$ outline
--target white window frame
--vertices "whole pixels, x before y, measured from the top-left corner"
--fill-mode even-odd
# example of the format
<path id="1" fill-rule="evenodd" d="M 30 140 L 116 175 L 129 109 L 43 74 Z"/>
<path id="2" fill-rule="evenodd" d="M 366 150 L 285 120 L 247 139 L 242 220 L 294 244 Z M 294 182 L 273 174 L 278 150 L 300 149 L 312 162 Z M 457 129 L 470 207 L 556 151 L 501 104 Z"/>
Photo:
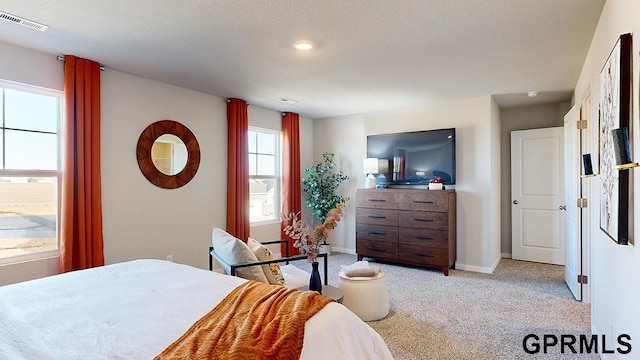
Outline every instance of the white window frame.
<path id="1" fill-rule="evenodd" d="M 263 133 L 275 135 L 276 141 L 276 152 L 275 156 L 276 160 L 276 175 L 249 175 L 249 181 L 254 179 L 259 180 L 265 179 L 270 180 L 275 180 L 276 186 L 276 190 L 274 193 L 274 212 L 273 219 L 255 221 L 250 221 L 251 226 L 258 225 L 262 225 L 280 223 L 282 203 L 282 131 L 250 126 L 248 130 L 258 133 Z M 261 154 L 256 152 L 249 152 L 249 154 Z"/>
<path id="2" fill-rule="evenodd" d="M 40 251 L 26 254 L 21 254 L 4 257 L 0 257 L 0 265 L 10 264 L 34 260 L 56 257 L 60 255 L 60 237 L 61 203 L 62 171 L 62 113 L 63 91 L 50 89 L 24 84 L 4 80 L 0 80 L 0 88 L 21 91 L 36 94 L 50 96 L 58 98 L 58 115 L 56 131 L 57 137 L 57 170 L 47 170 L 29 169 L 25 170 L 9 169 L 4 169 L 4 158 L 0 158 L 0 177 L 47 177 L 56 178 L 57 185 L 56 202 L 56 249 Z M 4 137 L 5 106 L 2 106 L 2 114 L 0 114 L 0 136 Z M 4 91 L 0 96 L 0 101 L 4 102 Z M 2 149 L 2 156 L 6 156 L 6 150 Z M 1 145 L 5 146 L 4 140 Z"/>

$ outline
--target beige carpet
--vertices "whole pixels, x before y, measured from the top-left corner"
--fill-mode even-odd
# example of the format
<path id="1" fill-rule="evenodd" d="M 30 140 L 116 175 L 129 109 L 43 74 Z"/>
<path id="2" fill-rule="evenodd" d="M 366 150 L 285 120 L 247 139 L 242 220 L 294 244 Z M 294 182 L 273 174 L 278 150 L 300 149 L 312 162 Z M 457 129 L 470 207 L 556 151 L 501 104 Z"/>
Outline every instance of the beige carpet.
<path id="1" fill-rule="evenodd" d="M 560 354 L 560 345 L 550 349 L 547 354 L 529 355 L 523 349 L 523 338 L 528 334 L 537 334 L 541 341 L 543 335 L 580 334 L 590 335 L 590 305 L 574 300 L 564 282 L 564 267 L 503 259 L 493 274 L 482 274 L 466 271 L 452 270 L 447 278 L 438 270 L 422 269 L 372 262 L 384 271 L 389 292 L 391 312 L 385 319 L 367 323 L 381 334 L 396 359 L 596 359 L 600 358 L 594 354 Z M 356 262 L 356 255 L 334 254 L 329 259 L 329 283 L 335 286 L 340 266 Z M 304 261 L 294 263 L 302 269 L 309 266 Z"/>

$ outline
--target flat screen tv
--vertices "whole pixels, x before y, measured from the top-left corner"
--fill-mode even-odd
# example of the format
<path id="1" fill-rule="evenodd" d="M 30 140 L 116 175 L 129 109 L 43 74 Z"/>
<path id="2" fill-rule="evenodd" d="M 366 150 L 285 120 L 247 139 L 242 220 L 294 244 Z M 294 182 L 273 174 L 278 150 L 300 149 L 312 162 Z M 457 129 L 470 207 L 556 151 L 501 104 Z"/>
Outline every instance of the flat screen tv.
<path id="1" fill-rule="evenodd" d="M 443 185 L 452 185 L 456 183 L 456 161 L 455 128 L 388 134 L 372 135 L 367 136 L 367 158 L 378 158 L 378 173 L 376 179 L 376 185 L 427 185 L 432 178 L 441 177 Z"/>

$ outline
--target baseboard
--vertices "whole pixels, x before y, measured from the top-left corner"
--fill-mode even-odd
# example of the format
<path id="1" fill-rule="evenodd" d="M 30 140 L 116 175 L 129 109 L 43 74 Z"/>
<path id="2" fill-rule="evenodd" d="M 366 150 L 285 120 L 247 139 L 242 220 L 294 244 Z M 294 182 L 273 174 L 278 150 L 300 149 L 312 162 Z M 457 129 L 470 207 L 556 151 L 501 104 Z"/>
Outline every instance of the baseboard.
<path id="1" fill-rule="evenodd" d="M 510 253 L 503 253 L 501 254 L 502 258 L 510 259 L 512 258 L 512 254 Z"/>
<path id="2" fill-rule="evenodd" d="M 355 249 L 346 248 L 336 247 L 332 245 L 331 247 L 331 251 L 334 252 L 349 254 L 355 255 L 356 253 Z"/>
<path id="3" fill-rule="evenodd" d="M 458 270 L 470 271 L 489 274 L 492 274 L 499 263 L 502 257 L 498 256 L 491 267 L 485 267 L 473 265 L 464 264 L 457 262 L 455 264 L 455 269 Z"/>
<path id="4" fill-rule="evenodd" d="M 491 273 L 493 273 L 499 264 L 502 259 L 502 255 L 501 257 L 500 255 L 495 258 L 497 259 L 495 259 L 491 269 Z"/>

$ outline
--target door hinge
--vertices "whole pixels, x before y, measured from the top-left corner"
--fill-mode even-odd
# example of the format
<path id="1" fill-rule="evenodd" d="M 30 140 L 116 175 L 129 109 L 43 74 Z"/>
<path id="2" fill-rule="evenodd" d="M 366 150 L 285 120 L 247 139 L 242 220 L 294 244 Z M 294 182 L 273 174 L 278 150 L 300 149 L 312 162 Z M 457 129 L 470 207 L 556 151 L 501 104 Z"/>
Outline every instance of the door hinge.
<path id="1" fill-rule="evenodd" d="M 587 120 L 578 120 L 576 123 L 577 128 L 578 130 L 587 129 Z"/>
<path id="2" fill-rule="evenodd" d="M 580 208 L 587 208 L 587 199 L 585 198 L 578 198 L 577 201 L 577 207 Z"/>
<path id="3" fill-rule="evenodd" d="M 580 284 L 588 284 L 588 276 L 584 275 L 578 275 L 577 278 L 577 282 Z"/>

